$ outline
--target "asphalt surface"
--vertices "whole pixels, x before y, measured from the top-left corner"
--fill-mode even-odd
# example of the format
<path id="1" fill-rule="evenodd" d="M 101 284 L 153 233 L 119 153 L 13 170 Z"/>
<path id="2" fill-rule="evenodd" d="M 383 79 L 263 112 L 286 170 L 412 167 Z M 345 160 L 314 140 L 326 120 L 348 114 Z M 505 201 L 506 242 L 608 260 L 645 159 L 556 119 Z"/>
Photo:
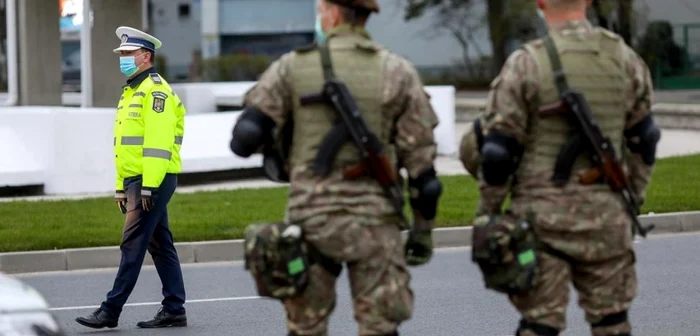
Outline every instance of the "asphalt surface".
<path id="1" fill-rule="evenodd" d="M 190 325 L 186 328 L 143 330 L 135 326 L 138 321 L 151 318 L 159 307 L 161 285 L 153 267 L 144 267 L 139 281 L 122 315 L 119 326 L 115 329 L 92 330 L 74 323 L 74 317 L 90 313 L 100 303 L 111 286 L 116 269 L 28 274 L 16 275 L 40 291 L 45 296 L 65 330 L 72 335 L 101 333 L 105 332 L 109 335 L 286 335 L 283 309 L 277 301 L 256 298 L 250 275 L 244 271 L 241 263 L 214 263 L 183 266 L 189 304 L 186 305 Z M 401 336 L 422 335 L 448 336 L 457 335 L 512 335 L 518 319 L 515 310 L 509 306 L 504 296 L 485 290 L 477 268 L 470 260 L 470 250 L 465 248 L 439 250 L 429 265 L 413 268 L 413 288 L 416 294 L 416 305 L 413 319 L 400 327 Z M 637 244 L 640 293 L 632 308 L 631 319 L 634 325 L 634 335 L 700 335 L 700 265 L 700 234 L 656 235 Z M 344 271 L 338 283 L 338 305 L 331 321 L 330 335 L 356 335 L 357 330 L 353 320 L 346 274 Z M 562 335 L 589 335 L 582 312 L 576 305 L 577 296 L 572 292 L 568 313 L 568 328 Z"/>

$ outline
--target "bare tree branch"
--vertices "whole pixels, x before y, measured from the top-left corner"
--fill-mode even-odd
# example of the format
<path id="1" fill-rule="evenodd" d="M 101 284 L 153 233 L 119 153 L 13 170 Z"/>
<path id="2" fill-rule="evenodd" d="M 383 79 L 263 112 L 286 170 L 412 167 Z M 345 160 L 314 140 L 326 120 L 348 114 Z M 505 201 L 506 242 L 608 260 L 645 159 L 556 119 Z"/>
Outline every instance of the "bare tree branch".
<path id="1" fill-rule="evenodd" d="M 681 2 L 687 10 L 695 14 L 700 16 L 700 9 L 697 8 L 692 5 L 686 0 L 682 0 Z"/>
<path id="2" fill-rule="evenodd" d="M 462 56 L 460 61 L 467 69 L 470 73 L 472 63 L 470 53 L 472 48 L 479 57 L 483 57 L 483 52 L 476 42 L 474 34 L 484 27 L 483 17 L 476 12 L 473 7 L 475 1 L 465 0 L 443 0 L 439 3 L 431 0 L 409 0 L 409 7 L 413 5 L 411 16 L 415 18 L 417 12 L 430 18 L 431 22 L 430 26 L 421 32 L 421 35 L 428 38 L 433 38 L 447 34 L 453 38 L 460 47 Z"/>

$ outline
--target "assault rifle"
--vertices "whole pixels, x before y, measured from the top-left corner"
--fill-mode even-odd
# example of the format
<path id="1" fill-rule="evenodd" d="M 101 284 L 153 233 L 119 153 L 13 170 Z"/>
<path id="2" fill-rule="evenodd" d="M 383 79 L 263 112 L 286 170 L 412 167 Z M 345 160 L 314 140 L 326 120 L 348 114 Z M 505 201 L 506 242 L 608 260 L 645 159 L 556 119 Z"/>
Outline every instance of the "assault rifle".
<path id="1" fill-rule="evenodd" d="M 403 193 L 403 185 L 401 177 L 392 166 L 377 137 L 370 131 L 361 114 L 349 90 L 345 84 L 333 76 L 327 45 L 321 43 L 319 47 L 324 68 L 325 82 L 320 92 L 305 95 L 299 98 L 302 106 L 317 103 L 331 104 L 339 116 L 333 129 L 329 132 L 320 148 L 313 166 L 314 171 L 325 176 L 330 172 L 333 159 L 340 148 L 347 140 L 351 140 L 360 153 L 362 162 L 345 170 L 343 174 L 346 179 L 354 179 L 364 175 L 372 176 L 381 186 L 404 223 L 408 223 L 403 211 L 404 200 Z"/>
<path id="2" fill-rule="evenodd" d="M 639 203 L 634 192 L 616 154 L 615 149 L 609 138 L 604 136 L 595 120 L 589 105 L 581 93 L 568 87 L 553 40 L 549 36 L 544 40 L 551 62 L 560 98 L 559 104 L 547 106 L 540 110 L 542 115 L 564 114 L 577 131 L 571 141 L 564 145 L 557 162 L 557 166 L 568 161 L 565 156 L 588 149 L 591 154 L 590 158 L 595 166 L 580 176 L 579 182 L 583 184 L 592 184 L 603 178 L 613 191 L 620 194 L 625 208 L 633 223 L 633 234 L 636 230 L 643 237 L 656 226 L 654 224 L 644 227 L 639 223 L 638 216 Z M 555 181 L 562 177 L 555 174 Z"/>
<path id="3" fill-rule="evenodd" d="M 579 133 L 574 136 L 570 142 L 565 145 L 562 154 L 577 154 L 582 149 L 588 148 L 592 152 L 590 156 L 595 166 L 578 177 L 580 183 L 586 185 L 592 184 L 603 178 L 614 192 L 619 193 L 623 201 L 626 210 L 633 222 L 633 233 L 636 229 L 643 238 L 654 228 L 654 223 L 644 228 L 637 219 L 639 202 L 631 188 L 627 177 L 617 157 L 615 150 L 608 137 L 604 137 L 602 132 L 594 120 L 590 108 L 582 94 L 572 90 L 560 94 L 562 104 L 557 108 L 568 112 L 569 120 L 577 126 Z M 551 113 L 555 108 L 551 108 L 545 111 Z"/>

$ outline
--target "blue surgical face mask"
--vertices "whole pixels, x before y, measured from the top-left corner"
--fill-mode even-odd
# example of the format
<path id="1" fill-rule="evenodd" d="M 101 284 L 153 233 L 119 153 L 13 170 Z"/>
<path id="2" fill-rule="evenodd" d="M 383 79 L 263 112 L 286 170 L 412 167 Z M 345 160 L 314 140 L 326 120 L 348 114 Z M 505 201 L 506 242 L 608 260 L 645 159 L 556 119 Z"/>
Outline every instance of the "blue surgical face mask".
<path id="1" fill-rule="evenodd" d="M 130 77 L 138 71 L 139 67 L 137 66 L 136 65 L 135 60 L 135 56 L 124 56 L 120 57 L 120 69 L 123 74 L 127 77 Z"/>
<path id="2" fill-rule="evenodd" d="M 315 28 L 316 39 L 318 43 L 325 43 L 326 37 L 326 36 L 322 29 L 321 20 L 321 15 L 317 13 L 316 17 Z"/>

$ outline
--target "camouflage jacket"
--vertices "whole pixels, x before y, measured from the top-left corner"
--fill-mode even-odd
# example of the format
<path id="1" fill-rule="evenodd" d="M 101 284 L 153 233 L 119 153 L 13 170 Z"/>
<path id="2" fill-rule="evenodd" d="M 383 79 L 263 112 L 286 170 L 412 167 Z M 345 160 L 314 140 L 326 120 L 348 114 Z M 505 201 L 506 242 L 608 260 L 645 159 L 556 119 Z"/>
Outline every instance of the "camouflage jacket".
<path id="1" fill-rule="evenodd" d="M 492 82 L 482 127 L 485 135 L 491 130 L 497 130 L 516 139 L 523 146 L 527 146 L 529 120 L 539 108 L 538 93 L 540 80 L 536 64 L 532 56 L 525 49 L 519 49 L 509 56 L 500 73 Z M 623 66 L 628 76 L 626 80 L 625 111 L 621 111 L 626 117 L 625 130 L 642 120 L 649 112 L 653 98 L 653 88 L 649 70 L 644 62 L 632 49 L 625 45 L 622 52 Z M 540 189 L 545 195 L 548 188 L 549 194 L 538 200 L 563 211 L 572 204 L 587 204 L 595 207 L 596 202 L 604 206 L 610 199 L 593 195 L 582 195 L 576 192 L 566 193 L 552 189 L 549 177 L 542 176 L 540 181 L 517 181 L 516 183 L 525 182 L 532 189 Z M 617 153 L 625 158 L 625 165 L 630 177 L 633 189 L 643 201 L 645 188 L 649 182 L 653 166 L 645 165 L 638 154 L 631 155 L 625 148 L 624 153 Z M 480 177 L 480 187 L 481 195 L 478 213 L 491 213 L 498 212 L 509 192 L 513 191 L 514 186 L 510 183 L 503 186 L 490 186 Z M 584 20 L 567 22 L 550 28 L 564 35 L 572 35 L 584 38 L 590 34 L 596 33 L 590 22 Z M 511 195 L 512 203 L 527 203 L 528 200 L 518 200 L 517 195 Z M 532 43 L 542 43 L 541 39 Z"/>
<path id="2" fill-rule="evenodd" d="M 410 177 L 415 177 L 425 169 L 432 167 L 436 154 L 436 144 L 433 133 L 438 121 L 422 82 L 414 66 L 407 60 L 379 46 L 382 67 L 381 100 L 382 112 L 393 120 L 388 131 L 393 135 L 391 141 L 397 160 L 407 171 Z M 288 220 L 293 222 L 316 221 L 323 221 L 326 214 L 344 211 L 362 218 L 369 225 L 379 224 L 385 222 L 382 217 L 395 215 L 395 211 L 377 182 L 370 178 L 353 181 L 344 180 L 341 171 L 335 171 L 325 178 L 318 176 L 308 167 L 298 166 L 290 168 L 290 188 L 287 209 Z M 291 83 L 295 69 L 291 66 L 300 51 L 292 51 L 283 55 L 269 66 L 261 76 L 256 85 L 247 92 L 244 98 L 244 105 L 255 107 L 271 117 L 277 125 L 282 125 L 288 121 L 297 105 L 292 100 L 297 93 Z M 352 29 L 347 26 L 342 26 L 327 33 L 327 39 L 355 39 L 371 41 L 370 37 L 364 29 Z M 344 65 L 334 63 L 333 67 L 338 68 Z M 317 66 L 321 68 L 320 58 Z"/>

